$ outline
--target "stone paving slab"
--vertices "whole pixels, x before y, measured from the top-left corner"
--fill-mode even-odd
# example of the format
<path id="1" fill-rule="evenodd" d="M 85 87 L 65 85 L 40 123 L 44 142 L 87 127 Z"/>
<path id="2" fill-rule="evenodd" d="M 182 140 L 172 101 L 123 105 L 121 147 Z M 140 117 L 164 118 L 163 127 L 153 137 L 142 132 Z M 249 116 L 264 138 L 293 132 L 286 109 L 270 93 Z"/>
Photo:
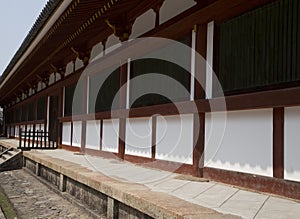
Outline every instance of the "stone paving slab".
<path id="1" fill-rule="evenodd" d="M 240 190 L 232 197 L 220 207 L 220 211 L 225 212 L 234 212 L 238 214 L 238 215 L 242 215 L 246 218 L 254 218 L 260 209 L 268 198 L 268 196 L 263 194 L 257 194 L 252 192 Z"/>

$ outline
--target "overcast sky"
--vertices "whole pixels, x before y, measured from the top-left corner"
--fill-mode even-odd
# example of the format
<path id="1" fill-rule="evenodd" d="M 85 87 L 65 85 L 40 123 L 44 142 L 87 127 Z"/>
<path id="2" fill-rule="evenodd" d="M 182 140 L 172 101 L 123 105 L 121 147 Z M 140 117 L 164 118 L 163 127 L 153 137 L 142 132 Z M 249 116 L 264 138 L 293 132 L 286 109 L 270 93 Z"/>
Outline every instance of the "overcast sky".
<path id="1" fill-rule="evenodd" d="M 0 75 L 1 75 L 20 46 L 40 13 L 47 2 L 47 0 L 2 0 L 0 4 L 0 25 L 1 29 L 0 34 Z"/>

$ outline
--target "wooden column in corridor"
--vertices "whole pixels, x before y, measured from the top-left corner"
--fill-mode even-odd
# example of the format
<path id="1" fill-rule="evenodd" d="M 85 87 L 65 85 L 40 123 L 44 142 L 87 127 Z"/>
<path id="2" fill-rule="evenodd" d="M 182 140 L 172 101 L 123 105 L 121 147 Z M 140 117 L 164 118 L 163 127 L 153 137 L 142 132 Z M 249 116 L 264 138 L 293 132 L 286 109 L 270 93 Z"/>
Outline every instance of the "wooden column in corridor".
<path id="1" fill-rule="evenodd" d="M 207 24 L 203 24 L 199 25 L 195 25 L 194 30 L 196 34 L 196 45 L 195 68 L 195 87 L 194 100 L 205 99 L 206 74 L 206 64 L 207 42 Z M 195 176 L 203 177 L 204 158 L 205 136 L 205 113 L 198 113 L 194 115 L 194 124 L 193 147 L 194 145 L 193 152 L 193 167 Z"/>
<path id="2" fill-rule="evenodd" d="M 273 176 L 277 178 L 284 178 L 284 109 L 283 107 L 273 108 Z"/>
<path id="3" fill-rule="evenodd" d="M 124 118 L 120 118 L 119 123 L 119 142 L 118 149 L 119 153 L 118 154 L 119 158 L 124 159 L 125 151 L 125 145 L 126 127 L 126 119 Z M 120 68 L 120 89 L 127 81 L 127 63 L 125 64 L 123 64 Z M 120 109 L 124 109 L 126 106 L 126 89 L 122 89 L 119 93 L 120 94 L 119 99 L 119 107 Z"/>

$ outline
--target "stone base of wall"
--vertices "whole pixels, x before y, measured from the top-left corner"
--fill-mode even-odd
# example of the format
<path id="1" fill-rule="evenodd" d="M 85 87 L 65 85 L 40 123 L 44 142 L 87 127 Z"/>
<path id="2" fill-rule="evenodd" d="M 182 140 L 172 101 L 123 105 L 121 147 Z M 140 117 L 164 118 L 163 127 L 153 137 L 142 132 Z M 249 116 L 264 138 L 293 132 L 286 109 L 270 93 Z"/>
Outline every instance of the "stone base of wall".
<path id="1" fill-rule="evenodd" d="M 85 210 L 94 212 L 90 215 L 95 218 L 101 218 L 100 214 L 101 215 L 106 215 L 107 218 L 116 218 L 125 219 L 129 218 L 144 219 L 148 219 L 153 218 L 143 213 L 112 198 L 96 190 L 73 179 L 64 175 L 41 164 L 28 158 L 24 157 L 23 164 L 25 168 L 33 174 L 40 178 L 42 181 L 46 181 L 51 187 L 61 193 L 66 193 L 76 199 L 83 206 L 89 208 Z"/>

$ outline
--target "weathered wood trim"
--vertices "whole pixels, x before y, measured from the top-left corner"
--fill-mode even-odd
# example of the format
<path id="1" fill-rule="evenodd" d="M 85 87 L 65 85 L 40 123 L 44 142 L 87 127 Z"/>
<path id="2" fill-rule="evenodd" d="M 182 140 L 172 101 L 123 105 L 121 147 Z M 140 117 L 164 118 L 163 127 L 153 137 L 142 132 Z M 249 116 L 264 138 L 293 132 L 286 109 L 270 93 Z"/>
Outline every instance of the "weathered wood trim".
<path id="1" fill-rule="evenodd" d="M 284 178 L 284 110 L 283 106 L 278 108 L 274 108 L 273 111 L 273 176 L 277 178 Z"/>
<path id="2" fill-rule="evenodd" d="M 88 84 L 87 86 L 88 81 L 88 77 L 84 76 L 82 78 L 83 91 L 82 98 L 82 112 L 85 116 L 87 113 L 87 106 L 88 90 Z M 84 120 L 82 121 L 81 138 L 81 151 L 83 152 L 85 151 L 86 143 L 86 129 L 87 123 L 86 125 L 86 120 Z"/>
<path id="3" fill-rule="evenodd" d="M 157 123 L 157 116 L 153 116 L 152 119 L 152 130 L 151 145 L 151 156 L 152 160 L 155 160 L 156 150 L 156 139 L 157 135 L 156 137 Z"/>

